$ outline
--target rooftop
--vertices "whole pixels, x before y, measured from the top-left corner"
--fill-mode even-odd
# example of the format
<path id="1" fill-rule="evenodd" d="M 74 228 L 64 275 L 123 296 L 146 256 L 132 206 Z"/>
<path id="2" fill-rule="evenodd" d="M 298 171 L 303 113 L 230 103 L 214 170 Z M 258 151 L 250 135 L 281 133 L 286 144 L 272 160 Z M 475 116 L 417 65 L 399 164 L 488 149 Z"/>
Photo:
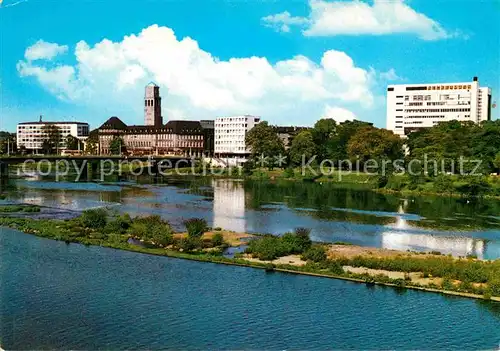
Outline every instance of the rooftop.
<path id="1" fill-rule="evenodd" d="M 21 122 L 17 124 L 20 125 L 29 125 L 48 124 L 75 124 L 88 125 L 88 123 L 86 122 L 60 121 L 37 121 L 35 122 Z"/>
<path id="2" fill-rule="evenodd" d="M 157 127 L 150 125 L 126 125 L 122 120 L 117 117 L 113 116 L 101 125 L 98 129 L 101 130 L 119 130 L 128 133 L 158 133 L 160 132 L 178 134 L 200 134 L 204 131 L 199 121 L 191 121 L 185 120 L 169 121 L 167 124 Z"/>

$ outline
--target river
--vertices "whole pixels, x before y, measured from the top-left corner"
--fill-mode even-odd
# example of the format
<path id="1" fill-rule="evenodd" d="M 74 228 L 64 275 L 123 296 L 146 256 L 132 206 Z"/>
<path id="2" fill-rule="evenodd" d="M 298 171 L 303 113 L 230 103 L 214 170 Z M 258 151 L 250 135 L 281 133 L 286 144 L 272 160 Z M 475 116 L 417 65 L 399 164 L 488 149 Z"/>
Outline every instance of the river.
<path id="1" fill-rule="evenodd" d="M 256 269 L 202 263 L 52 241 L 0 227 L 0 341 L 5 349 L 366 349 L 497 349 L 500 341 L 500 304 L 422 292 L 381 287 L 372 287 L 344 281 L 261 271 Z M 500 257 L 499 201 L 469 202 L 457 199 L 384 195 L 362 190 L 338 189 L 331 185 L 172 178 L 161 184 L 150 184 L 146 182 L 96 183 L 55 182 L 49 179 L 13 180 L 2 186 L 3 203 L 25 202 L 71 210 L 79 210 L 102 206 L 136 215 L 156 213 L 171 221 L 178 229 L 182 229 L 182 218 L 205 217 L 212 225 L 239 231 L 281 233 L 299 226 L 311 228 L 313 239 L 320 241 L 347 241 L 366 246 L 449 252 L 459 255 L 472 254 L 488 258 Z"/>
<path id="2" fill-rule="evenodd" d="M 337 280 L 267 272 L 255 269 L 195 262 L 58 242 L 23 234 L 9 229 L 0 229 L 0 270 L 1 278 L 0 335 L 4 349 L 272 349 L 496 349 L 500 340 L 500 304 L 414 291 L 398 291 L 392 288 L 373 287 Z"/>
<path id="3" fill-rule="evenodd" d="M 480 258 L 493 259 L 500 258 L 500 200 L 471 200 L 441 197 L 410 197 L 382 194 L 366 190 L 342 189 L 330 184 L 243 181 L 222 179 L 170 178 L 159 184 L 149 184 L 149 179 L 141 179 L 137 182 L 105 183 L 92 183 L 56 182 L 49 179 L 27 180 L 13 180 L 4 186 L 5 201 L 0 199 L 0 203 L 21 202 L 74 210 L 105 206 L 134 215 L 158 214 L 170 221 L 176 229 L 183 230 L 182 220 L 193 217 L 204 217 L 211 226 L 242 232 L 282 234 L 297 227 L 306 227 L 312 229 L 312 240 L 327 242 L 347 242 L 358 245 L 404 250 L 425 251 L 437 251 L 458 256 L 474 255 Z"/>

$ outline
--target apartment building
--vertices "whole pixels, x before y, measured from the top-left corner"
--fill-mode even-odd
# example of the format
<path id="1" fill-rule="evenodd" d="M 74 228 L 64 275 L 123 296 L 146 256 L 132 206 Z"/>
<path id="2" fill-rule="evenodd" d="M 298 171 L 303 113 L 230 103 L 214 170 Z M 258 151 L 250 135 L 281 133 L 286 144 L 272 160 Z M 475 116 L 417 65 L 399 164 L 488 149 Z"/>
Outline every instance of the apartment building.
<path id="1" fill-rule="evenodd" d="M 44 122 L 40 116 L 39 122 L 26 122 L 18 123 L 17 128 L 17 147 L 20 148 L 24 147 L 27 152 L 37 153 L 41 153 L 43 141 L 47 138 L 47 130 L 52 126 L 58 128 L 61 137 L 61 141 L 58 147 L 59 150 L 65 150 L 65 141 L 67 136 L 71 135 L 83 141 L 89 136 L 89 124 L 84 122 Z"/>
<path id="2" fill-rule="evenodd" d="M 480 87 L 479 80 L 475 76 L 472 82 L 396 85 L 390 85 L 387 89 L 387 129 L 402 137 L 404 137 L 413 131 L 434 126 L 440 122 L 455 120 L 462 121 L 471 121 L 477 123 L 491 119 L 491 90 L 486 87 Z"/>
<path id="3" fill-rule="evenodd" d="M 215 136 L 214 151 L 216 156 L 237 156 L 244 157 L 251 152 L 246 148 L 245 139 L 248 131 L 260 122 L 260 117 L 248 115 L 244 115 L 240 116 L 218 117 L 215 121 Z"/>

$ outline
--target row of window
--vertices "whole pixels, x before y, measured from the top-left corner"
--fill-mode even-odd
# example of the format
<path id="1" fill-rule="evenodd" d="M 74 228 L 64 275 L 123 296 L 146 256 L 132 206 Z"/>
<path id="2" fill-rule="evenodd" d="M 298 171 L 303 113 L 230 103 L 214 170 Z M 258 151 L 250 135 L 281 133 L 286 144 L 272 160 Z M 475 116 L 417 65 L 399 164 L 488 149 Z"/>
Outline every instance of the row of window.
<path id="1" fill-rule="evenodd" d="M 245 130 L 248 126 L 248 124 L 246 123 L 216 123 L 215 126 L 217 128 L 230 128 L 228 127 L 235 128 L 245 128 Z"/>
<path id="2" fill-rule="evenodd" d="M 244 151 L 247 149 L 244 147 L 221 147 L 217 148 L 216 152 L 220 152 L 225 151 L 225 152 L 238 151 Z"/>
<path id="3" fill-rule="evenodd" d="M 431 95 L 414 95 L 413 97 L 413 101 L 420 101 L 424 100 L 426 101 L 431 100 Z"/>
<path id="4" fill-rule="evenodd" d="M 145 100 L 145 106 L 147 107 L 154 106 L 154 100 Z"/>
<path id="5" fill-rule="evenodd" d="M 426 119 L 430 119 L 445 118 L 445 116 L 443 115 L 434 116 L 430 116 L 424 115 L 426 116 L 419 115 L 421 116 L 408 116 L 405 118 L 409 118 L 413 119 L 418 118 Z"/>
<path id="6" fill-rule="evenodd" d="M 156 147 L 160 146 L 167 147 L 195 147 L 200 148 L 203 146 L 202 143 L 190 142 L 159 142 L 154 145 Z M 127 148 L 128 147 L 153 147 L 153 143 L 149 142 L 141 141 L 134 141 L 132 142 L 126 143 Z"/>
<path id="7" fill-rule="evenodd" d="M 442 112 L 440 113 L 447 112 L 470 112 L 470 108 L 450 108 L 446 109 L 405 109 L 405 112 L 412 113 L 432 112 Z"/>
<path id="8" fill-rule="evenodd" d="M 458 85 L 449 85 L 429 86 L 422 86 L 410 87 L 406 87 L 406 91 L 430 90 L 454 90 L 471 89 L 472 85 L 468 84 L 470 85 L 456 84 Z M 392 91 L 394 90 L 390 88 L 387 90 Z"/>
<path id="9" fill-rule="evenodd" d="M 245 144 L 245 141 L 241 141 L 227 140 L 223 140 L 221 141 L 217 140 L 216 139 L 215 144 Z"/>

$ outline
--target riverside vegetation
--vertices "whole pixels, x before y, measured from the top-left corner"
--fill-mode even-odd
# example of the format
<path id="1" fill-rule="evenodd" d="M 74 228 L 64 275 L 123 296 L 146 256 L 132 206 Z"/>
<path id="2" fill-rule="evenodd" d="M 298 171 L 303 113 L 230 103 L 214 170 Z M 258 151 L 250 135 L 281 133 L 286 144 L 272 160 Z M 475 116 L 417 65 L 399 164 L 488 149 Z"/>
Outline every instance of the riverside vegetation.
<path id="1" fill-rule="evenodd" d="M 359 121 L 348 121 L 338 124 L 333 119 L 321 119 L 310 129 L 302 130 L 292 137 L 290 148 L 286 150 L 277 135 L 272 133 L 272 127 L 263 122 L 252 129 L 248 134 L 246 142 L 253 152 L 251 162 L 245 165 L 245 173 L 253 177 L 262 178 L 277 177 L 296 180 L 365 184 L 367 188 L 394 191 L 421 193 L 452 194 L 470 196 L 500 196 L 500 177 L 491 174 L 500 172 L 500 121 L 486 121 L 479 125 L 471 122 L 452 121 L 439 123 L 434 127 L 410 134 L 406 143 L 408 154 L 403 154 L 403 141 L 390 131 L 377 128 L 368 123 Z M 253 167 L 259 164 L 261 155 L 280 155 L 286 155 L 287 165 L 277 164 L 277 159 L 270 157 L 267 161 L 268 172 Z M 364 166 L 375 160 L 379 166 L 385 161 L 390 161 L 383 171 L 381 166 L 369 173 L 363 172 Z M 335 167 L 328 170 L 328 175 L 323 175 L 319 170 L 319 164 L 324 160 L 331 160 L 325 165 Z M 304 174 L 301 169 L 303 158 L 309 160 L 316 155 L 315 160 Z M 392 162 L 398 159 L 406 171 L 405 175 L 399 175 Z M 350 161 L 352 165 L 359 164 L 359 171 L 348 172 L 348 164 L 342 161 Z M 481 161 L 475 170 L 476 163 L 469 160 Z M 460 166 L 462 160 L 469 161 Z M 279 168 L 283 171 L 271 172 Z M 411 165 L 411 176 L 408 171 Z"/>
<path id="2" fill-rule="evenodd" d="M 456 258 L 435 253 L 429 254 L 422 254 L 391 251 L 389 255 L 381 249 L 375 249 L 352 255 L 339 254 L 335 247 L 354 249 L 359 248 L 340 243 L 336 245 L 313 243 L 309 237 L 310 230 L 306 228 L 298 228 L 292 233 L 286 233 L 280 237 L 268 235 L 241 235 L 216 228 L 211 230 L 203 219 L 194 218 L 184 221 L 188 233 L 175 233 L 169 223 L 156 216 L 139 217 L 133 218 L 126 214 L 122 215 L 103 209 L 85 210 L 80 217 L 68 220 L 55 220 L 7 217 L 0 217 L 0 226 L 4 226 L 42 237 L 73 243 L 101 246 L 158 255 L 218 263 L 232 264 L 263 268 L 270 272 L 275 270 L 354 280 L 371 284 L 384 284 L 404 288 L 420 288 L 431 291 L 456 292 L 465 296 L 500 300 L 500 260 L 485 261 L 470 257 L 464 258 Z M 225 248 L 243 244 L 241 238 L 249 238 L 246 252 L 231 258 L 223 256 Z M 283 257 L 285 261 L 275 261 Z"/>

